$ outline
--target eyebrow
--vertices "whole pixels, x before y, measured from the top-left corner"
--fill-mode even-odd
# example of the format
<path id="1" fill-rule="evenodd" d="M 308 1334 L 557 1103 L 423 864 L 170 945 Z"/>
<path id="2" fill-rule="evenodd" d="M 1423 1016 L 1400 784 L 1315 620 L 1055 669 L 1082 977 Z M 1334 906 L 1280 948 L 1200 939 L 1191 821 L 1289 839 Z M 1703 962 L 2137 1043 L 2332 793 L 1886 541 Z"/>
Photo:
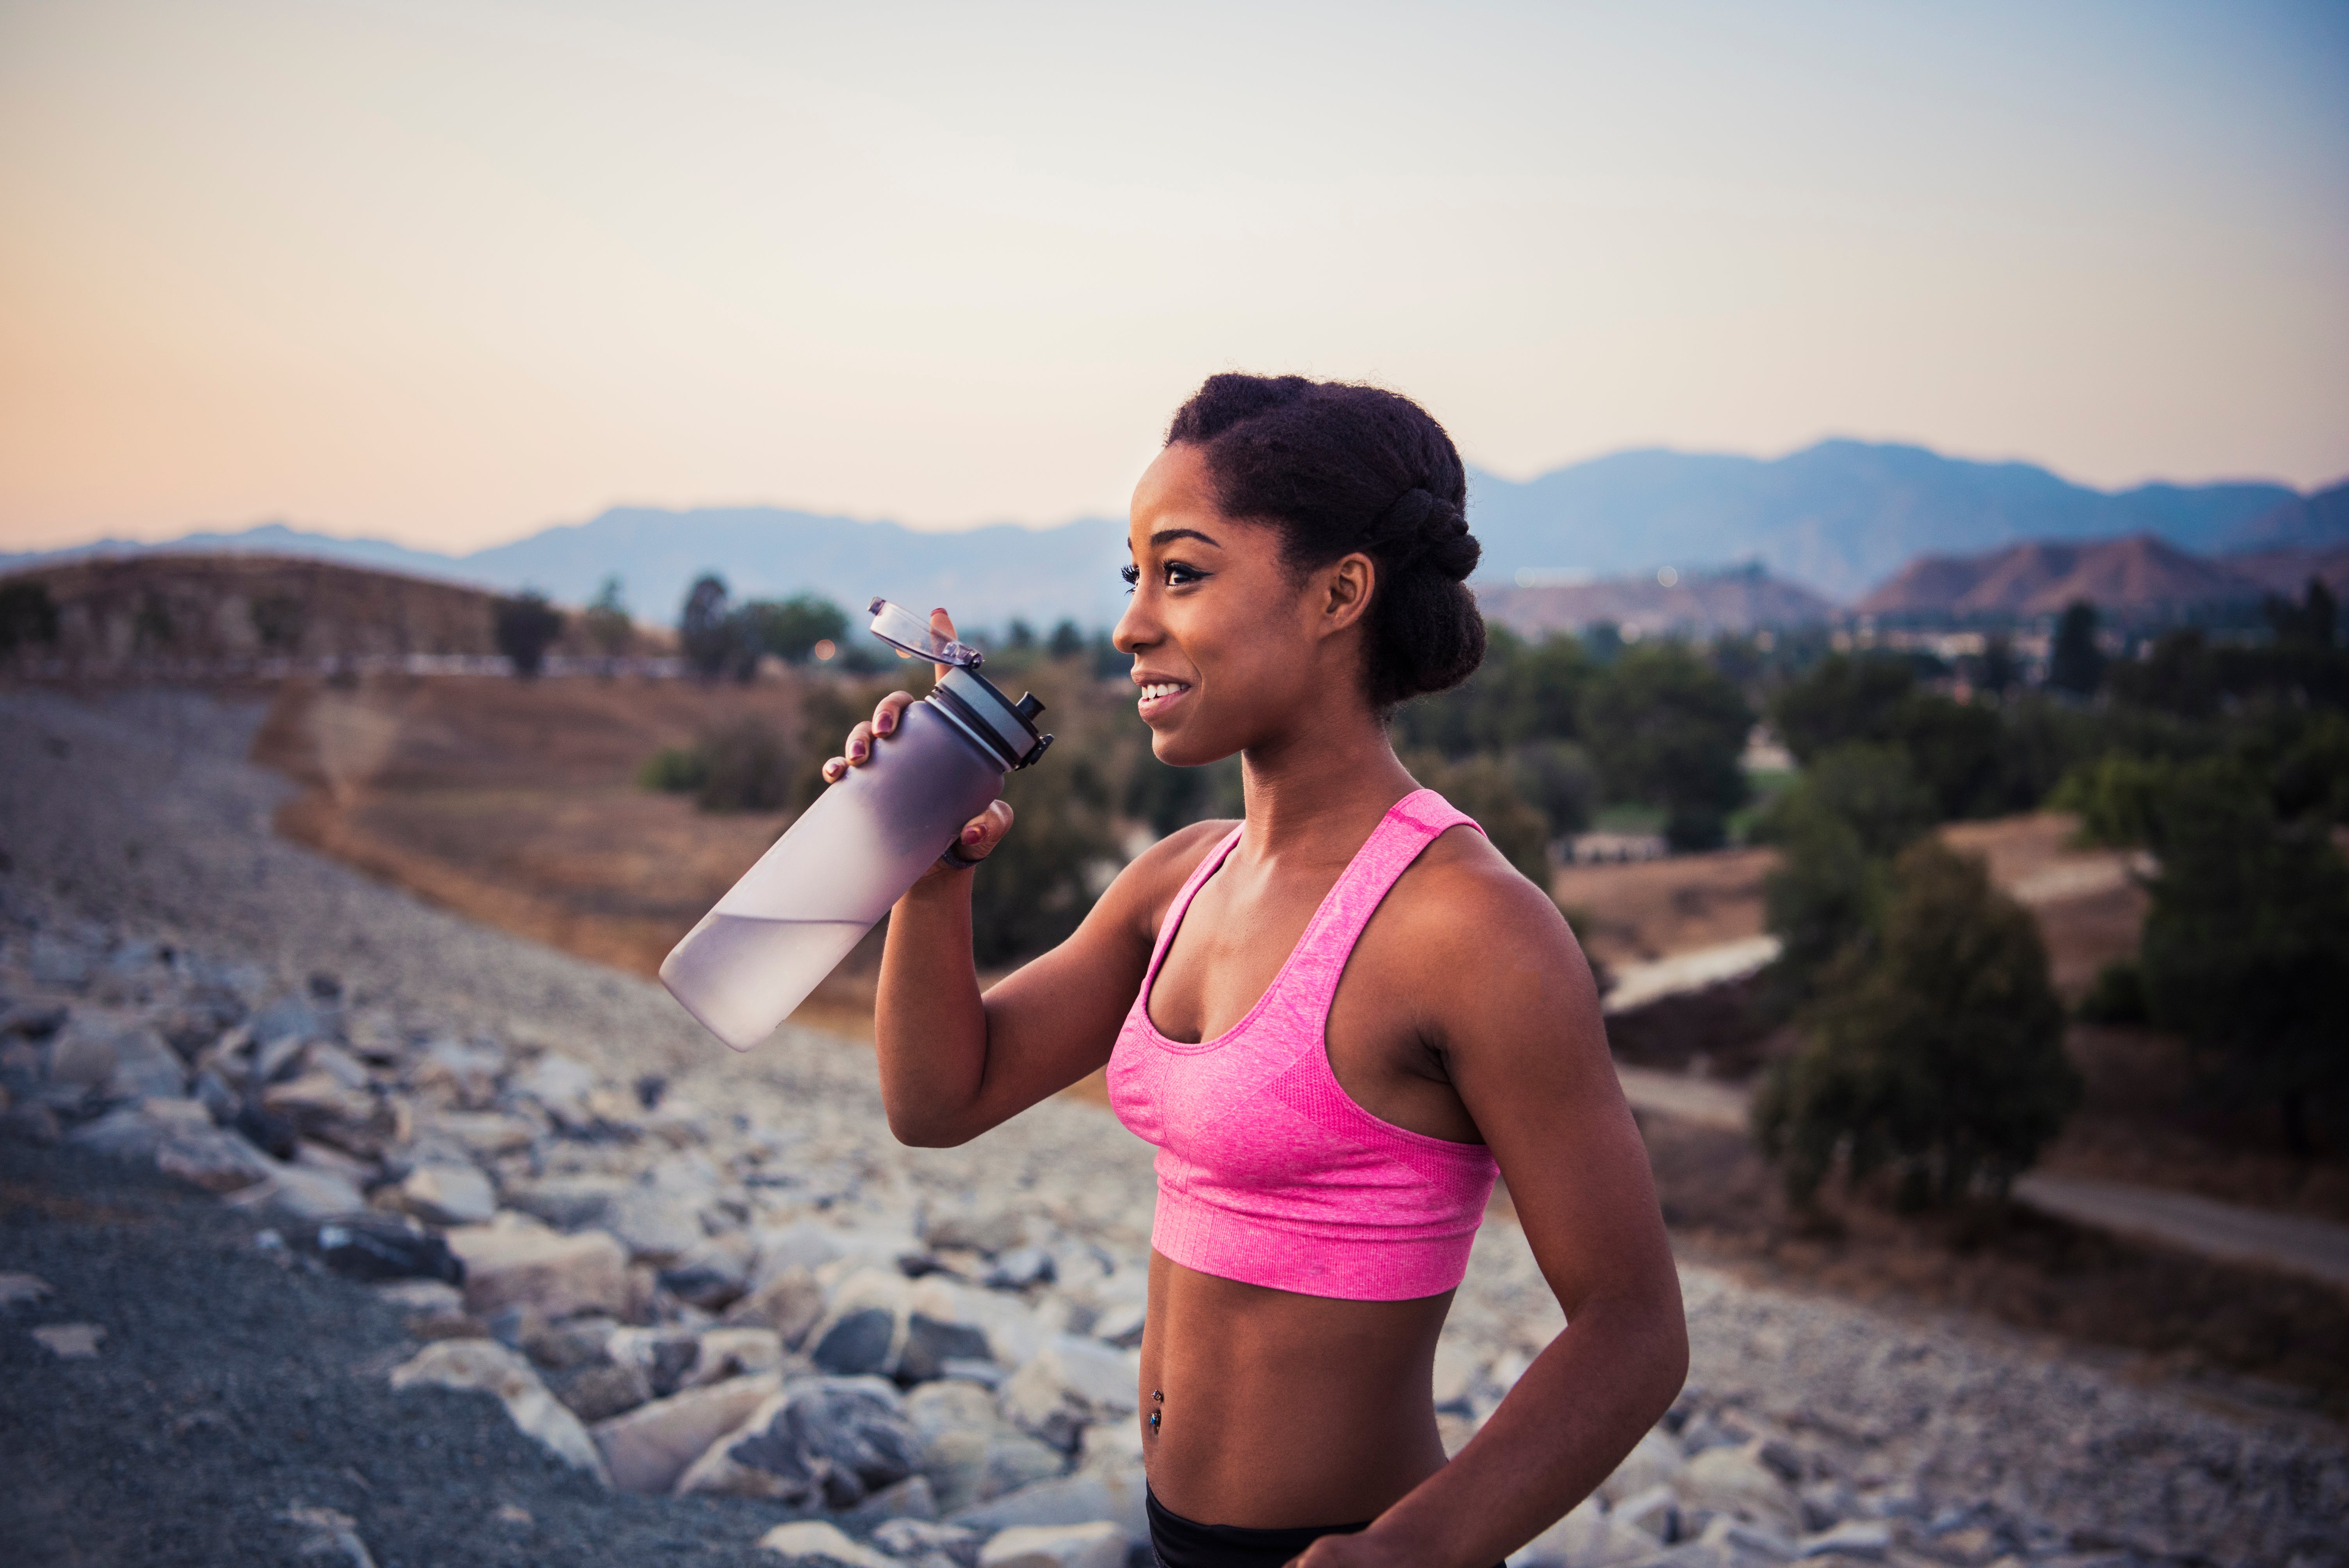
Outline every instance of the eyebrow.
<path id="1" fill-rule="evenodd" d="M 1221 548 L 1220 542 L 1204 532 L 1189 528 L 1174 528 L 1155 531 L 1150 538 L 1149 543 L 1154 547 L 1164 545 L 1176 540 L 1187 538 L 1200 541 L 1216 548 Z"/>

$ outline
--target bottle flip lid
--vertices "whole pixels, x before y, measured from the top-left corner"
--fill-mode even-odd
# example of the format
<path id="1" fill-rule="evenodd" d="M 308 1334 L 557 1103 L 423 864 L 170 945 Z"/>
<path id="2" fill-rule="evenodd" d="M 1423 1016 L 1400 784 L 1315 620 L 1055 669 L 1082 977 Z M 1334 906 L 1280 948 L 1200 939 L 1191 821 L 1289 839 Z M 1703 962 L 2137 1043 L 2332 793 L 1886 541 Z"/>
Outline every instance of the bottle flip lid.
<path id="1" fill-rule="evenodd" d="M 926 619 L 885 599 L 875 597 L 867 605 L 872 617 L 869 631 L 906 655 L 926 658 L 934 662 L 975 670 L 984 663 L 982 650 L 941 635 L 932 629 Z"/>
<path id="2" fill-rule="evenodd" d="M 1050 744 L 1054 737 L 1040 733 L 1034 721 L 1045 706 L 1030 692 L 1013 701 L 976 671 L 983 662 L 982 650 L 932 632 L 926 621 L 888 600 L 875 597 L 867 606 L 874 615 L 869 630 L 907 656 L 925 658 L 950 666 L 934 686 L 926 699 L 977 744 L 999 758 L 999 766 L 1011 770 L 1032 765 Z"/>

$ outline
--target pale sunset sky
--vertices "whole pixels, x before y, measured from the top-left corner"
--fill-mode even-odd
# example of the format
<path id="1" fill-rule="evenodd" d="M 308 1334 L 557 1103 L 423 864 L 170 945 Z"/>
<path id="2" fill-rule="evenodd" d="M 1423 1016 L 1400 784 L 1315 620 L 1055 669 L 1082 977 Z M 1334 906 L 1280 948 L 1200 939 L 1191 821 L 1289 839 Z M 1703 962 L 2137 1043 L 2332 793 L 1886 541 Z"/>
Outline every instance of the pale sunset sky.
<path id="1" fill-rule="evenodd" d="M 1776 455 L 1827 435 L 1915 440 L 1961 457 L 2031 459 L 2089 484 L 2263 476 L 2310 488 L 2349 474 L 2349 4 L 2005 4 L 880 5 L 6 0 L 0 12 L 0 551 L 285 521 L 461 552 L 631 504 L 775 503 L 937 527 L 1117 513 L 1174 407 L 1206 372 L 1233 367 L 1376 380 L 1420 397 L 1477 464 L 1515 479 L 1630 445 Z"/>

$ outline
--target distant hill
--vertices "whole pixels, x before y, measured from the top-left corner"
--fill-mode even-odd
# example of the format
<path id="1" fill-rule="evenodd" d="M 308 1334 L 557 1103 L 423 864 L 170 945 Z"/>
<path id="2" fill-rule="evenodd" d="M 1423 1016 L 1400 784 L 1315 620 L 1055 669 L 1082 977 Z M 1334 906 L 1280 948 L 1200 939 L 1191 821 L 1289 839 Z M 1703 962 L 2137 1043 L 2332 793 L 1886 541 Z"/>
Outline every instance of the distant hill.
<path id="1" fill-rule="evenodd" d="M 1495 578 L 1526 567 L 1618 575 L 1746 559 L 1833 598 L 1855 598 L 1917 556 L 1977 551 L 2023 540 L 2073 540 L 2149 533 L 2183 548 L 2205 552 L 2228 546 L 2246 523 L 2301 498 L 2278 484 L 2148 485 L 2114 493 L 2073 484 L 2033 464 L 1969 462 L 1911 446 L 1829 440 L 1775 460 L 1656 450 L 1631 451 L 1594 459 L 1517 485 L 1482 473 L 1472 478 L 1470 514 Z"/>
<path id="2" fill-rule="evenodd" d="M 2306 499 L 2280 484 L 2150 485 L 2114 493 L 2073 484 L 2033 464 L 1970 462 L 1911 446 L 1829 440 L 1777 459 L 1651 450 L 1625 452 L 1571 466 L 1523 483 L 1472 472 L 1469 517 L 1485 550 L 1478 585 L 1506 590 L 1521 570 L 1625 578 L 1754 561 L 1775 579 L 1833 599 L 1854 598 L 1919 554 L 1952 555 L 2027 540 L 2076 541 L 2147 533 L 2190 552 L 2302 545 L 2338 525 L 2340 488 Z M 275 522 L 240 533 L 197 533 L 159 548 L 300 554 L 509 590 L 531 584 L 574 603 L 591 597 L 606 573 L 619 573 L 634 612 L 649 622 L 672 620 L 694 575 L 716 568 L 740 594 L 775 595 L 812 589 L 852 607 L 874 593 L 952 608 L 968 625 L 999 627 L 1016 615 L 1043 626 L 1064 616 L 1103 626 L 1121 612 L 1123 522 L 1089 520 L 1038 530 L 999 525 L 948 534 L 770 507 L 678 510 L 626 507 L 462 556 L 304 532 Z M 68 555 L 136 553 L 157 547 L 110 541 L 47 555 L 0 556 L 0 573 Z"/>
<path id="3" fill-rule="evenodd" d="M 2292 548 L 2319 550 L 2349 547 L 2349 480 L 2302 497 L 2294 496 L 2243 523 L 2228 540 L 2230 550 L 2237 552 L 2261 552 Z"/>
<path id="4" fill-rule="evenodd" d="M 2085 600 L 2108 612 L 2154 611 L 2190 605 L 2258 600 L 2270 589 L 2265 582 L 2229 562 L 2191 554 L 2149 534 L 2083 543 L 2030 541 L 1977 555 L 1920 557 L 1853 606 L 1857 614 L 1913 616 L 2037 615 L 2058 613 L 2074 600 Z"/>
<path id="5" fill-rule="evenodd" d="M 1699 636 L 1825 621 L 1837 613 L 1836 603 L 1798 585 L 1771 578 L 1764 568 L 1756 565 L 1723 572 L 1681 573 L 1671 586 L 1663 585 L 1655 574 L 1577 583 L 1479 588 L 1477 603 L 1488 618 L 1535 639 L 1553 631 L 1578 631 L 1598 622 L 1610 622 L 1645 635 L 1673 631 Z"/>
<path id="6" fill-rule="evenodd" d="M 2322 578 L 2337 597 L 2349 596 L 2349 542 L 2328 549 L 2284 549 L 2248 552 L 2226 557 L 2223 564 L 2278 593 L 2294 596 L 2302 594 L 2311 576 Z"/>
<path id="7" fill-rule="evenodd" d="M 492 594 L 481 589 L 323 561 L 235 552 L 183 555 L 156 552 L 134 556 L 73 560 L 8 574 L 42 583 L 58 611 L 58 655 L 83 670 L 104 670 L 150 660 L 217 666 L 273 656 L 314 660 L 395 657 L 414 655 L 493 655 Z M 574 616 L 551 652 L 584 655 L 592 653 Z"/>

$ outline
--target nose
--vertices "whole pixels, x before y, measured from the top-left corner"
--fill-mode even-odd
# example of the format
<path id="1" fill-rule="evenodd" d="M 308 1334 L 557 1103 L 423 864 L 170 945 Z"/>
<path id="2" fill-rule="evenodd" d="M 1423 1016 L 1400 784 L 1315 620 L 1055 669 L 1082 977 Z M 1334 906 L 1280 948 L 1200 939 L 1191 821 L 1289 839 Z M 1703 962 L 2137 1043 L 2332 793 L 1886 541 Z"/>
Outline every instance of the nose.
<path id="1" fill-rule="evenodd" d="M 1162 634 L 1148 610 L 1146 592 L 1138 591 L 1128 599 L 1126 606 L 1112 631 L 1111 640 L 1113 647 L 1129 655 L 1136 655 L 1161 639 Z"/>

